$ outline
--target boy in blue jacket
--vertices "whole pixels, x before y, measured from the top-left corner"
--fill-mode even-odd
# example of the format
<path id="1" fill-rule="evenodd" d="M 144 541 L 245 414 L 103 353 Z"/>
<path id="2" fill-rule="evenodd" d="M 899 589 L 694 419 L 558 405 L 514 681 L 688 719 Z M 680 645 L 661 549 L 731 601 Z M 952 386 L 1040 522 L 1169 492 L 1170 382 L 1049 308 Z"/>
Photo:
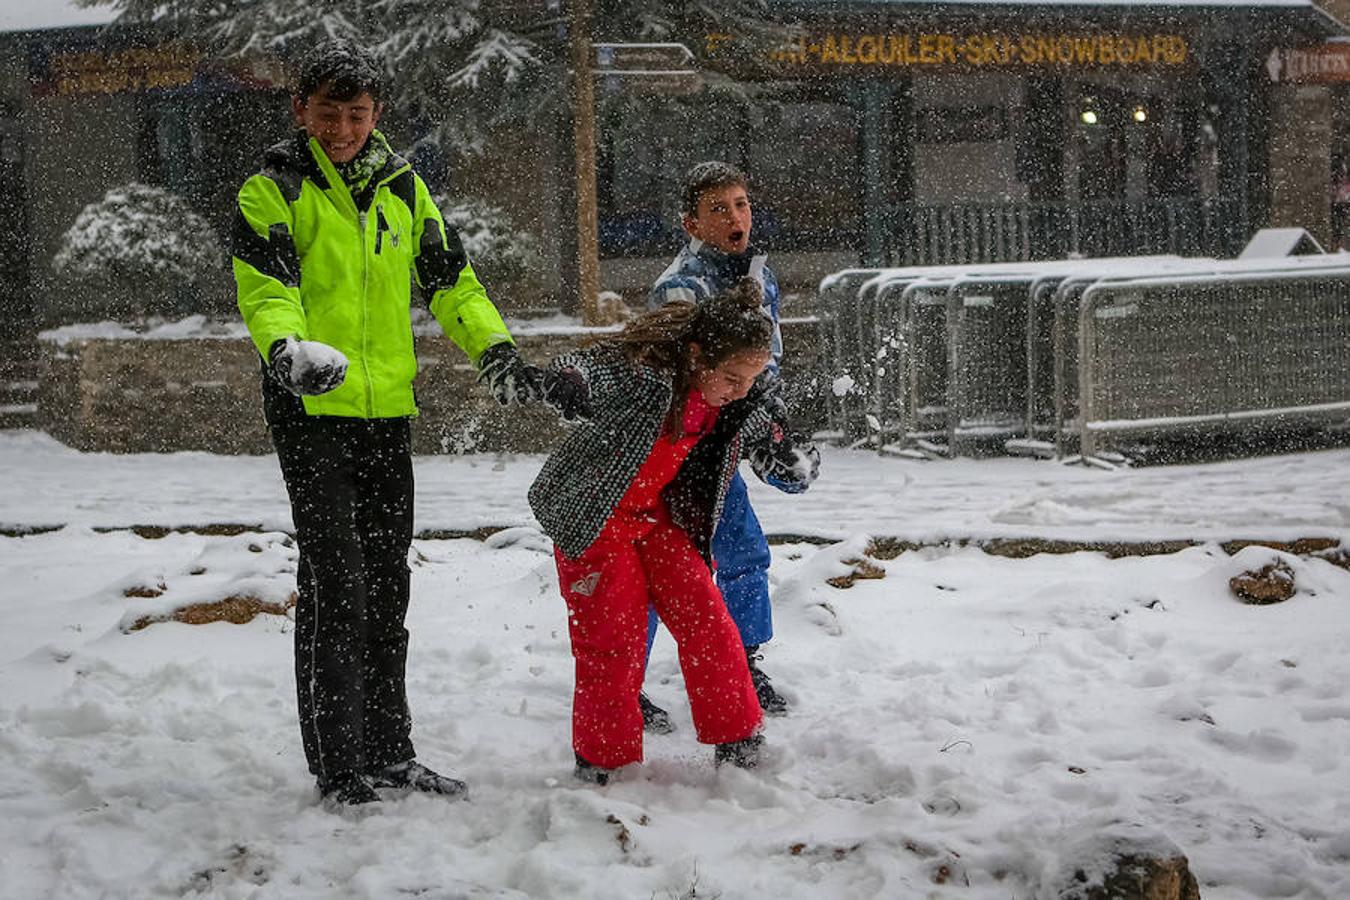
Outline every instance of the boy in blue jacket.
<path id="1" fill-rule="evenodd" d="M 779 288 L 765 254 L 750 244 L 752 214 L 745 173 L 727 163 L 711 161 L 695 165 L 685 177 L 681 199 L 682 224 L 690 240 L 656 281 L 648 296 L 649 310 L 677 301 L 701 303 L 748 276 L 761 284 L 763 310 L 772 321 L 771 360 L 762 377 L 771 414 L 780 429 L 787 431 L 785 408 L 778 394 L 782 340 L 779 325 Z M 788 703 L 758 666 L 760 646 L 772 638 L 772 615 L 768 589 L 769 545 L 749 501 L 745 481 L 737 474 L 730 485 L 712 543 L 717 583 L 743 643 L 758 697 L 766 715 L 786 715 Z M 812 468 L 805 479 L 790 482 L 766 477 L 767 482 L 790 494 L 804 491 L 816 475 L 819 457 L 814 446 L 805 446 Z M 669 715 L 644 695 L 640 697 L 647 729 L 659 732 L 671 730 Z M 650 618 L 648 651 L 655 634 L 655 613 Z"/>

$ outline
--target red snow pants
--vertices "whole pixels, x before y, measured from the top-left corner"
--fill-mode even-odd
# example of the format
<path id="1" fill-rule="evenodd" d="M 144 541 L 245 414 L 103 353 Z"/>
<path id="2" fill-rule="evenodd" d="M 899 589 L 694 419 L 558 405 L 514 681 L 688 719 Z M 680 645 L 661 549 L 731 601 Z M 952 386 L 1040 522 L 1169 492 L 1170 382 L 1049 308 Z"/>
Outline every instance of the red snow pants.
<path id="1" fill-rule="evenodd" d="M 643 723 L 638 698 L 644 676 L 649 604 L 653 605 L 675 640 L 698 741 L 710 745 L 751 737 L 761 726 L 762 714 L 739 635 L 708 568 L 686 533 L 669 522 L 663 507 L 637 518 L 617 510 L 595 543 L 575 560 L 554 551 L 561 589 L 569 611 L 569 629 L 576 670 L 573 712 L 573 746 L 577 754 L 597 767 L 615 768 L 642 760 Z"/>

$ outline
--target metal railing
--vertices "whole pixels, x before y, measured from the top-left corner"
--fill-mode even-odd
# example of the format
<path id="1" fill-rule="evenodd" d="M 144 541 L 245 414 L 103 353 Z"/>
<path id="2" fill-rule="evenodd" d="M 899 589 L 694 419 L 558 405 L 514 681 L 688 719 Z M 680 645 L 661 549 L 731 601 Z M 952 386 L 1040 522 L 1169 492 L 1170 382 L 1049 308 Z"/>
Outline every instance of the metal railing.
<path id="1" fill-rule="evenodd" d="M 868 336 L 861 333 L 858 326 L 863 287 L 880 273 L 875 269 L 850 269 L 833 274 L 820 283 L 817 313 L 822 322 L 823 357 L 829 361 L 830 370 L 827 374 L 827 429 L 847 441 L 856 440 L 867 432 L 856 385 L 861 381 L 868 381 L 871 370 L 862 345 L 868 341 Z"/>
<path id="2" fill-rule="evenodd" d="M 874 379 L 868 405 L 870 427 L 876 431 L 876 443 L 882 447 L 901 445 L 910 440 L 942 440 L 947 428 L 947 298 L 948 279 L 901 275 L 880 280 L 876 295 L 875 319 L 877 330 Z"/>
<path id="3" fill-rule="evenodd" d="M 1032 275 L 974 275 L 954 280 L 947 294 L 948 350 L 948 442 L 952 453 L 961 453 L 969 445 L 1021 436 L 1025 427 L 1026 391 L 1026 347 L 1027 295 Z"/>
<path id="4" fill-rule="evenodd" d="M 886 218 L 890 226 L 884 258 L 895 266 L 923 266 L 1166 254 L 1197 256 L 1235 256 L 1247 236 L 1243 204 L 1233 198 L 1129 201 L 1029 202 L 945 204 L 898 204 Z"/>

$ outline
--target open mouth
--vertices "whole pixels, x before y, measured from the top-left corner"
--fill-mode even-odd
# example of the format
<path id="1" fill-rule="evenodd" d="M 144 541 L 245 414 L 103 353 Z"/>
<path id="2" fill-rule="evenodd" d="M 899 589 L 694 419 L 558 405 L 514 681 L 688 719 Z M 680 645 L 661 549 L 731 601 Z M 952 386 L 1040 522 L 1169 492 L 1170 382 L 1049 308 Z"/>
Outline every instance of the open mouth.
<path id="1" fill-rule="evenodd" d="M 735 230 L 730 233 L 729 236 L 730 241 L 734 244 L 739 244 L 745 239 L 746 233 L 740 230 Z"/>

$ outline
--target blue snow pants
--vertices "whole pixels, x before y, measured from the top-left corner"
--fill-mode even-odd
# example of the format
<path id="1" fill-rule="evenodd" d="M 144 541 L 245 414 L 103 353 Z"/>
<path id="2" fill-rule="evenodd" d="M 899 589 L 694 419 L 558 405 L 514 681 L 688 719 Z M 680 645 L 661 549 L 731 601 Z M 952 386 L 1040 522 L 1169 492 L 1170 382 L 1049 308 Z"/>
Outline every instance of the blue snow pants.
<path id="1" fill-rule="evenodd" d="M 761 526 L 750 504 L 746 484 L 739 472 L 733 477 L 726 496 L 722 513 L 713 537 L 712 552 L 716 567 L 716 582 L 745 646 L 755 646 L 769 641 L 773 634 L 768 585 L 768 570 L 771 560 L 769 547 Z M 649 656 L 658 620 L 654 610 L 649 608 L 647 652 Z"/>

